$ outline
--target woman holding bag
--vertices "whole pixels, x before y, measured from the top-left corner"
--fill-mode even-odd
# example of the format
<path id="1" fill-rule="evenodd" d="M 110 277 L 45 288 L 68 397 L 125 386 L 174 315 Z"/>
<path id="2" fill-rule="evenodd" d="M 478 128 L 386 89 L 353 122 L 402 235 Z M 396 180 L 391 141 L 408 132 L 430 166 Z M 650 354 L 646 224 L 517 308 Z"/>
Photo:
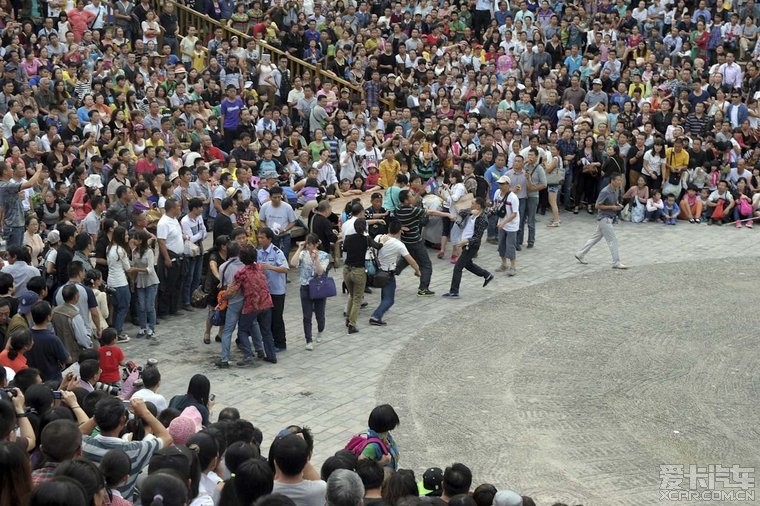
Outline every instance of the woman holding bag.
<path id="1" fill-rule="evenodd" d="M 346 325 L 348 334 L 353 334 L 358 332 L 356 325 L 359 311 L 367 282 L 367 273 L 365 269 L 365 260 L 369 246 L 379 249 L 383 246 L 367 235 L 367 224 L 365 219 L 357 219 L 354 224 L 356 233 L 346 236 L 343 243 L 343 250 L 346 255 L 343 271 L 343 280 L 349 291 L 349 299 L 346 311 Z"/>
<path id="2" fill-rule="evenodd" d="M 299 269 L 300 294 L 303 317 L 303 324 L 307 351 L 313 351 L 312 330 L 312 314 L 316 315 L 318 332 L 317 337 L 318 343 L 325 326 L 325 316 L 326 298 L 318 298 L 312 299 L 310 293 L 310 283 L 315 277 L 325 275 L 330 261 L 329 254 L 319 249 L 320 241 L 316 234 L 311 233 L 306 236 L 305 241 L 298 243 L 298 247 L 290 262 L 291 266 Z"/>

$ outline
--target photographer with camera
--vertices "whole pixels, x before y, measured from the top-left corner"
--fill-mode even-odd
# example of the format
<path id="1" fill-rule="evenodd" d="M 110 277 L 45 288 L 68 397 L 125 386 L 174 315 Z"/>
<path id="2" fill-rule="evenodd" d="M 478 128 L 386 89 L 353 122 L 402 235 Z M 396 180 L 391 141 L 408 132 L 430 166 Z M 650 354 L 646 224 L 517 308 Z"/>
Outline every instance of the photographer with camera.
<path id="1" fill-rule="evenodd" d="M 514 276 L 516 272 L 516 256 L 517 234 L 519 230 L 520 218 L 520 208 L 518 196 L 511 190 L 511 179 L 504 174 L 497 181 L 499 188 L 494 194 L 492 210 L 497 219 L 498 239 L 498 251 L 502 264 L 496 272 L 506 272 L 508 276 Z"/>
<path id="2" fill-rule="evenodd" d="M 26 451 L 32 451 L 36 446 L 36 439 L 34 430 L 30 422 L 27 417 L 24 393 L 18 388 L 4 388 L 4 393 L 10 400 L 0 400 L 0 441 L 7 441 L 16 442 Z"/>
<path id="3" fill-rule="evenodd" d="M 147 466 L 152 455 L 163 448 L 172 444 L 172 438 L 168 431 L 151 413 L 142 399 L 132 399 L 126 408 L 122 400 L 115 397 L 108 397 L 101 400 L 96 404 L 94 416 L 79 428 L 84 436 L 82 440 L 82 457 L 98 465 L 109 450 L 116 449 L 124 451 L 130 457 L 130 466 L 129 477 L 122 490 L 123 497 L 131 497 L 134 491 L 137 479 L 141 470 Z M 150 429 L 154 437 L 139 441 L 129 441 L 122 439 L 123 433 L 132 413 L 143 421 Z M 90 435 L 97 425 L 101 433 L 95 437 Z"/>

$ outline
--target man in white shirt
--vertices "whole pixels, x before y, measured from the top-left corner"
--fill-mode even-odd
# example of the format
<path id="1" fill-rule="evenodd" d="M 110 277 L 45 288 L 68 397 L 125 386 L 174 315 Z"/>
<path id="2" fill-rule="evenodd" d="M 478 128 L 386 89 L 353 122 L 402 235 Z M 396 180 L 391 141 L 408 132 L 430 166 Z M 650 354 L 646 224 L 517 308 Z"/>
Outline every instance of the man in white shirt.
<path id="1" fill-rule="evenodd" d="M 326 185 L 328 194 L 330 198 L 334 198 L 334 194 L 338 187 L 338 182 L 336 174 L 332 164 L 329 163 L 330 155 L 330 150 L 326 148 L 320 152 L 320 160 L 314 163 L 312 166 L 318 170 L 317 181 Z"/>
<path id="2" fill-rule="evenodd" d="M 298 506 L 325 506 L 326 484 L 324 480 L 305 480 L 303 476 L 303 470 L 308 462 L 309 455 L 307 445 L 303 437 L 298 434 L 289 434 L 274 441 L 270 454 L 276 470 L 276 477 L 272 492 L 285 495 L 292 500 Z"/>
<path id="3" fill-rule="evenodd" d="M 174 315 L 178 314 L 182 284 L 182 272 L 184 260 L 184 240 L 189 237 L 184 236 L 178 218 L 180 211 L 179 203 L 175 199 L 171 198 L 166 200 L 164 208 L 165 212 L 157 224 L 157 236 L 159 248 L 158 273 L 160 279 L 158 312 L 160 316 Z"/>
<path id="4" fill-rule="evenodd" d="M 723 78 L 723 84 L 731 87 L 735 89 L 741 89 L 743 78 L 743 74 L 740 66 L 736 64 L 734 54 L 729 52 L 726 56 L 726 63 L 719 66 L 718 71 Z"/>
<path id="5" fill-rule="evenodd" d="M 380 303 L 373 312 L 369 320 L 370 325 L 379 326 L 388 325 L 383 319 L 384 314 L 394 305 L 395 299 L 396 284 L 395 275 L 396 265 L 399 258 L 404 258 L 408 264 L 414 270 L 415 276 L 420 277 L 421 273 L 419 266 L 409 252 L 406 246 L 400 239 L 402 225 L 397 219 L 389 223 L 388 234 L 378 236 L 374 239 L 384 245 L 377 252 L 378 269 L 389 274 L 388 283 L 382 288 Z"/>
<path id="6" fill-rule="evenodd" d="M 516 254 L 517 236 L 520 224 L 520 203 L 516 194 L 511 191 L 511 181 L 509 177 L 505 175 L 500 177 L 497 181 L 499 188 L 494 196 L 494 209 L 498 219 L 497 226 L 499 230 L 498 241 L 498 251 L 502 264 L 497 270 L 497 272 L 505 272 L 510 276 L 516 275 Z M 506 265 L 509 260 L 509 266 Z"/>
<path id="7" fill-rule="evenodd" d="M 192 293 L 200 284 L 202 271 L 203 247 L 203 241 L 207 235 L 207 231 L 202 217 L 203 209 L 203 201 L 198 198 L 191 198 L 188 203 L 188 214 L 183 217 L 181 221 L 181 225 L 183 236 L 189 237 L 189 241 L 197 247 L 197 252 L 185 257 L 183 267 L 183 277 L 182 304 L 183 309 L 192 313 L 191 297 Z"/>
<path id="8" fill-rule="evenodd" d="M 143 388 L 133 393 L 131 399 L 141 399 L 146 402 L 150 402 L 156 406 L 158 415 L 167 408 L 168 404 L 164 396 L 156 393 L 160 386 L 161 376 L 157 367 L 148 365 L 143 370 L 140 377 L 143 383 Z"/>
<path id="9" fill-rule="evenodd" d="M 287 259 L 291 248 L 291 237 L 290 230 L 296 225 L 297 221 L 296 215 L 289 203 L 283 201 L 283 191 L 278 185 L 270 189 L 270 200 L 262 205 L 259 215 L 260 221 L 273 231 L 275 235 L 273 242 L 277 247 L 281 249 Z"/>

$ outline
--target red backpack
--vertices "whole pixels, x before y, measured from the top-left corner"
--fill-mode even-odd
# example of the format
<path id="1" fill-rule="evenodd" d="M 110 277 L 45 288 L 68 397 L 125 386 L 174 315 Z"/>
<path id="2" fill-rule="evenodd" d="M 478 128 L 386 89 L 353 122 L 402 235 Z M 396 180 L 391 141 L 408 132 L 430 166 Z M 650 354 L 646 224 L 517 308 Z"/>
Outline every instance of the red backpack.
<path id="1" fill-rule="evenodd" d="M 360 433 L 352 437 L 347 444 L 344 449 L 351 452 L 358 457 L 369 444 L 377 444 L 380 448 L 383 455 L 388 454 L 389 452 L 387 445 L 382 439 L 375 437 L 370 437 L 365 433 Z"/>

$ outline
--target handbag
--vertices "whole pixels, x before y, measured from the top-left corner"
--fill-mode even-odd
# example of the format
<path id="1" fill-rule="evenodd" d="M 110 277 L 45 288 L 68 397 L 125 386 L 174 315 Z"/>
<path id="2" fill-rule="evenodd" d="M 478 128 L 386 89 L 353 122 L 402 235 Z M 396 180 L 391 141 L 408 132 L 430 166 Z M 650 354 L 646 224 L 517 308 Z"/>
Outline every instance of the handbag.
<path id="1" fill-rule="evenodd" d="M 376 288 L 380 288 L 381 289 L 387 286 L 392 275 L 389 271 L 378 270 L 374 276 L 372 280 L 372 286 Z"/>
<path id="2" fill-rule="evenodd" d="M 191 306 L 198 308 L 202 308 L 206 307 L 208 298 L 208 293 L 205 291 L 203 286 L 199 286 L 191 293 Z"/>
<path id="3" fill-rule="evenodd" d="M 188 257 L 196 257 L 200 255 L 200 247 L 188 239 L 184 241 L 184 255 Z"/>
<path id="4" fill-rule="evenodd" d="M 749 216 L 751 217 L 753 213 L 753 209 L 752 206 L 747 200 L 743 199 L 739 199 L 739 210 L 740 214 L 745 216 Z"/>
<path id="5" fill-rule="evenodd" d="M 221 309 L 219 305 L 217 305 L 214 310 L 211 316 L 210 321 L 211 325 L 221 327 L 225 325 L 226 321 L 226 315 L 227 309 Z"/>
<path id="6" fill-rule="evenodd" d="M 725 199 L 719 199 L 715 208 L 714 209 L 710 218 L 714 220 L 720 220 L 724 219 L 725 215 L 724 207 L 725 205 Z"/>
<path id="7" fill-rule="evenodd" d="M 332 277 L 328 276 L 325 272 L 325 274 L 314 276 L 309 282 L 309 296 L 311 300 L 319 299 L 323 299 L 336 296 L 337 292 L 335 283 Z"/>
<path id="8" fill-rule="evenodd" d="M 365 268 L 368 277 L 373 277 L 380 271 L 375 250 L 369 243 L 365 256 Z"/>

